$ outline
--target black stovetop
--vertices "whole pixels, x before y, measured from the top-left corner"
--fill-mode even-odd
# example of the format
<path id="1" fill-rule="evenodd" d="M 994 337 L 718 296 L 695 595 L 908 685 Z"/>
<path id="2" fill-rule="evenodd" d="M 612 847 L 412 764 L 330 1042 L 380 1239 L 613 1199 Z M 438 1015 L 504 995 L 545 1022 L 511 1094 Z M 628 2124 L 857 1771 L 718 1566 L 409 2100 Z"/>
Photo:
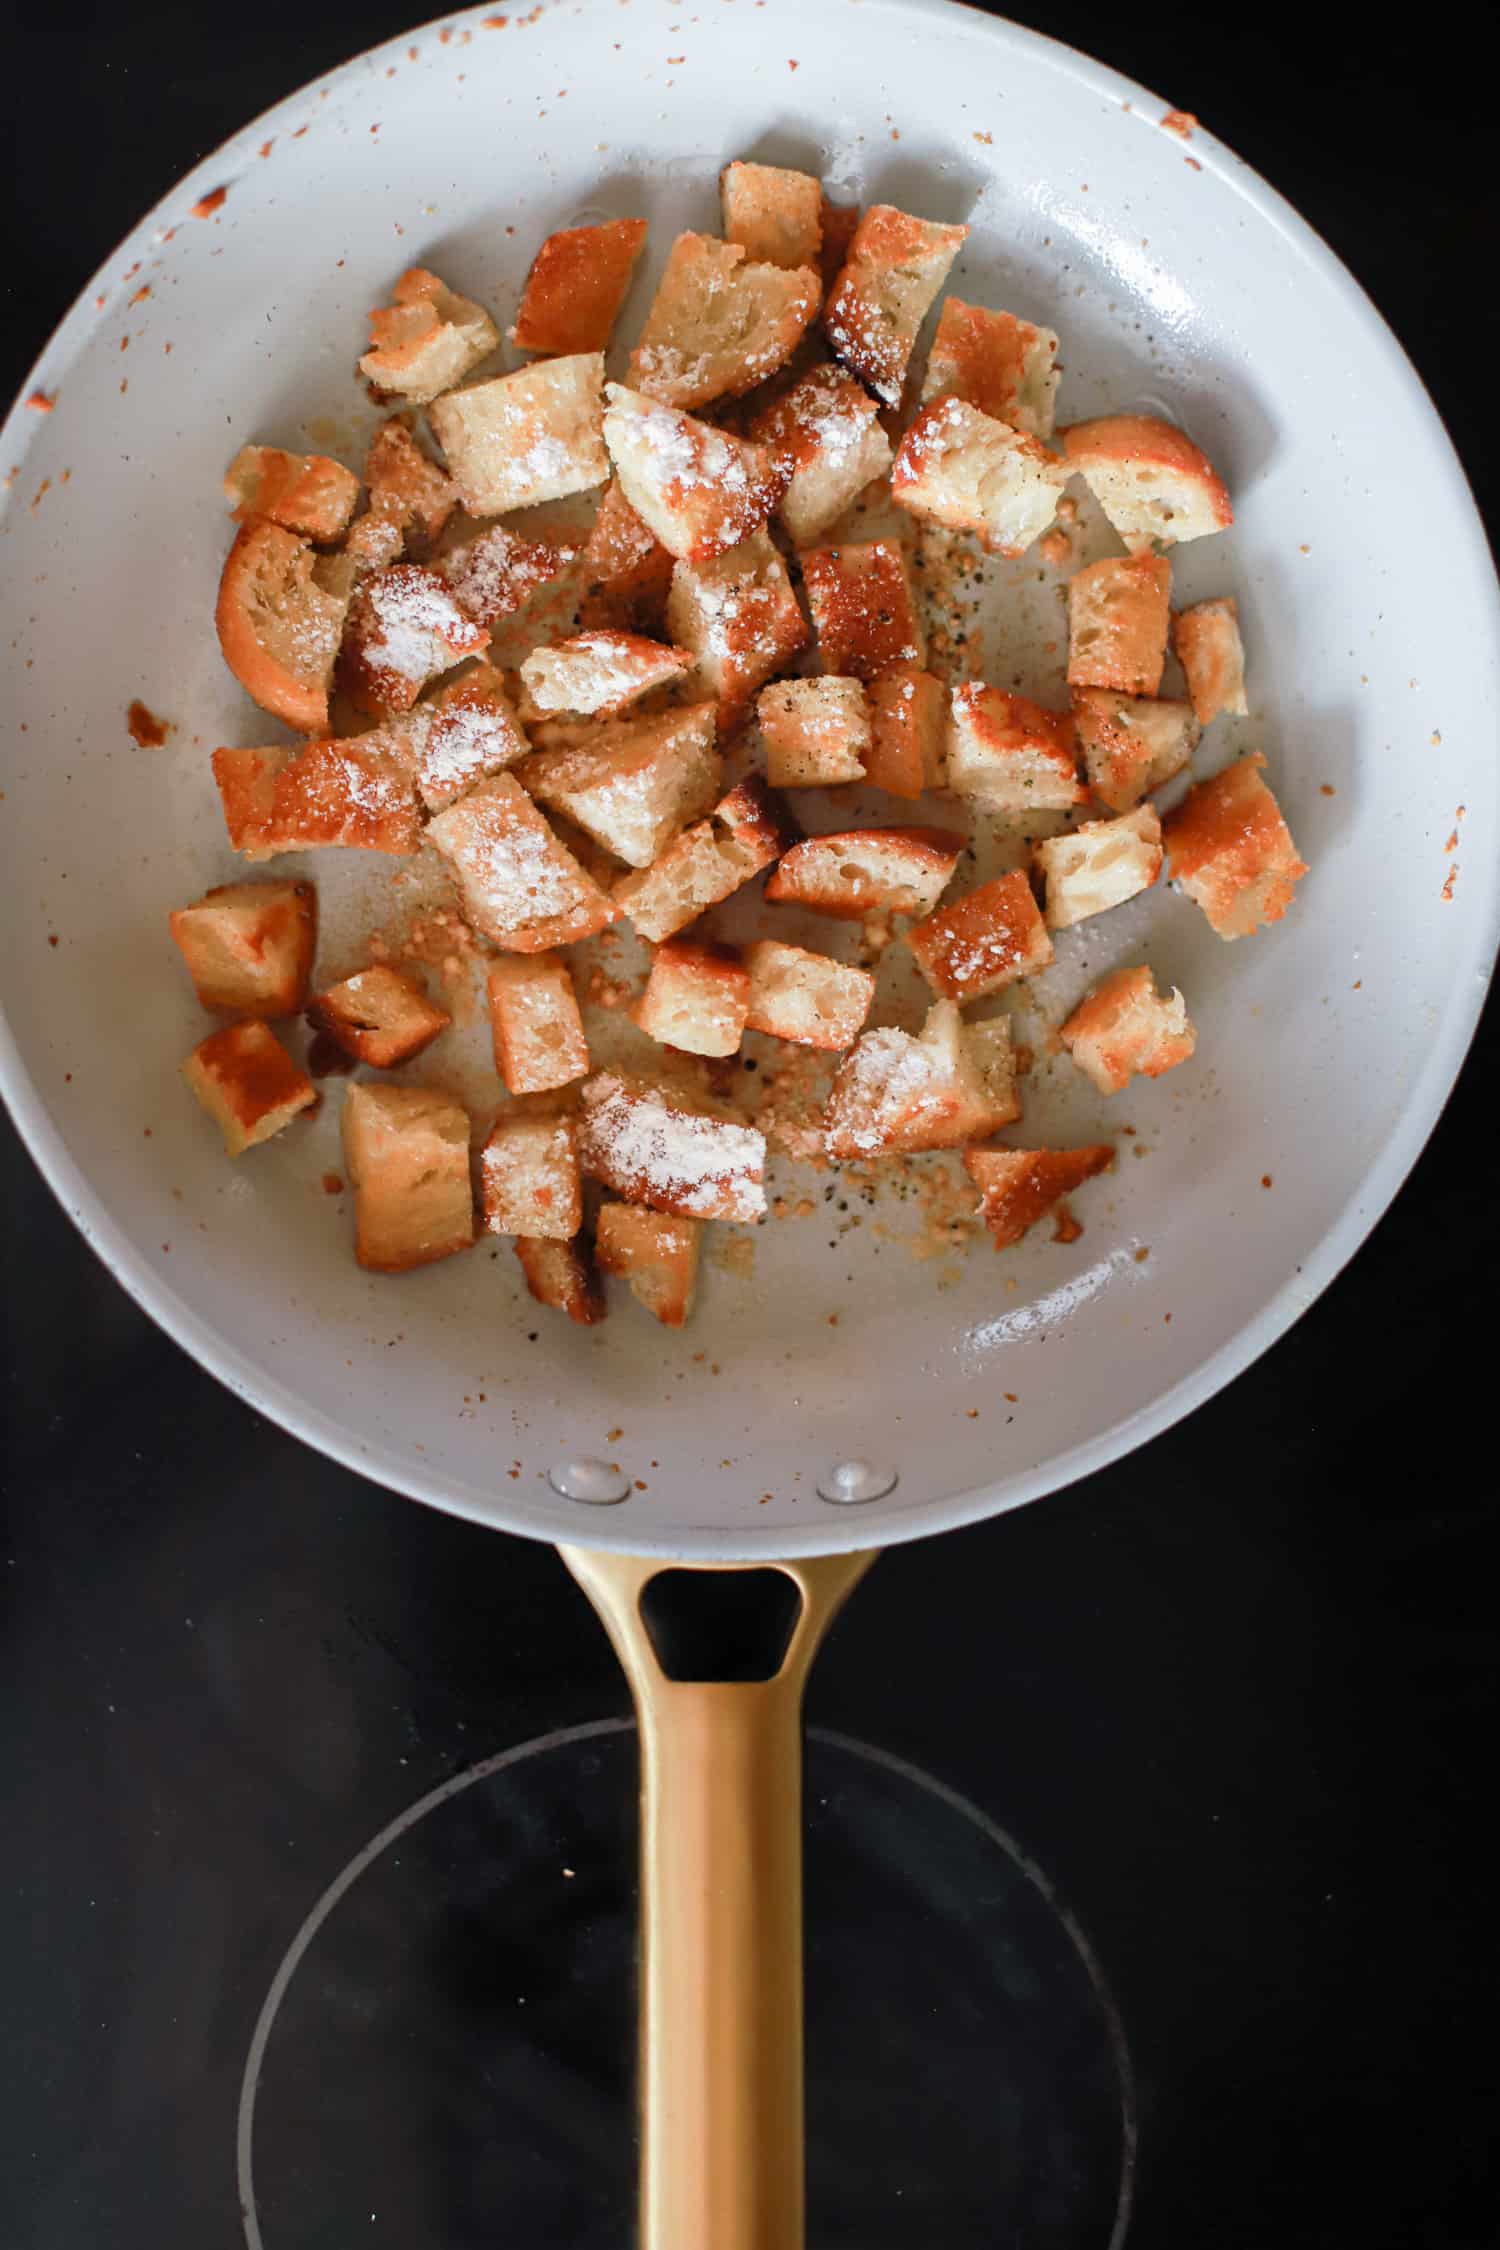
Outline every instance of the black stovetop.
<path id="1" fill-rule="evenodd" d="M 1497 2240 L 1492 1889 L 1486 1834 L 1495 1709 L 1497 1544 L 1482 1417 L 1492 1355 L 1494 1010 L 1460 1090 L 1395 1211 L 1298 1329 L 1192 1421 L 1103 1475 L 1006 1520 L 890 1555 L 861 1589 L 814 1676 L 810 1870 L 814 2241 L 876 2250 L 1105 2244 L 1119 2151 L 1119 2061 L 1075 1938 L 1083 1933 L 1119 2014 L 1140 2138 L 1133 2249 L 1300 2250 L 1363 2243 L 1474 2250 Z M 246 2086 L 254 2088 L 254 2190 L 263 2250 L 460 2250 L 499 2239 L 601 2250 L 629 2240 L 631 1754 L 622 1684 L 596 1624 L 551 1552 L 442 1519 L 359 1481 L 262 1423 L 160 1337 L 86 1252 L 5 1127 L 5 1376 L 0 1893 L 0 2245 L 5 2250 L 240 2250 Z M 1496 495 L 1489 92 L 1448 41 L 1365 33 L 1292 7 L 1263 7 L 1231 40 L 1206 8 L 1137 14 L 1067 0 L 1032 20 L 1190 105 L 1294 199 L 1369 286 L 1434 389 L 1485 502 Z M 37 11 L 12 46 L 13 156 L 3 357 L 7 386 L 134 215 L 248 115 L 353 50 L 405 27 L 401 7 L 259 0 L 252 21 L 172 0 L 147 11 Z M 1060 1925 L 1024 1862 L 1042 1867 L 1077 1923 Z M 449 1781 L 459 1785 L 361 1859 L 388 1827 Z M 1054 2131 L 1046 2093 L 1062 2083 L 1077 2099 Z"/>

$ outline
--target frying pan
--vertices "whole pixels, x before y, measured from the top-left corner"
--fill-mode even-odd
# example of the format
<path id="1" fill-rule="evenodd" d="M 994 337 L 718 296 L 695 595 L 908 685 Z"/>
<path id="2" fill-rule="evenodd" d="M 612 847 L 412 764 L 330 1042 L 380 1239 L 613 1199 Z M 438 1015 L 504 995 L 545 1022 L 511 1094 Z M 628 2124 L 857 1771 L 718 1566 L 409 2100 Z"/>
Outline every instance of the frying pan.
<path id="1" fill-rule="evenodd" d="M 801 2236 L 797 1702 L 817 1638 L 875 1549 L 1019 1504 L 1100 1466 L 1163 1428 L 1251 1364 L 1351 1256 L 1412 1165 L 1465 1054 L 1496 948 L 1497 611 L 1488 554 L 1460 469 L 1409 363 L 1332 253 L 1228 150 L 1134 84 L 1036 35 L 936 0 L 742 0 L 695 19 L 658 0 L 461 15 L 359 58 L 228 142 L 129 235 L 58 329 L 4 428 L 0 569 L 7 666 L 0 1080 L 41 1169 L 109 1268 L 175 1338 L 257 1408 L 362 1473 L 444 1509 L 560 1545 L 606 1619 L 641 1704 L 645 1781 L 644 2234 L 652 2250 L 794 2250 Z M 206 763 L 214 744 L 270 739 L 222 669 L 207 620 L 225 537 L 213 500 L 228 452 L 246 437 L 357 455 L 367 425 L 348 379 L 366 309 L 415 261 L 505 314 L 540 236 L 584 217 L 645 210 L 658 252 L 681 225 L 715 226 L 715 172 L 734 153 L 809 165 L 846 201 L 880 197 L 973 228 L 951 286 L 1064 332 L 1063 419 L 1130 407 L 1169 414 L 1207 448 L 1235 494 L 1236 529 L 1174 557 L 1176 599 L 1234 592 L 1247 630 L 1254 716 L 1205 743 L 1198 770 L 1259 747 L 1311 873 L 1282 926 L 1226 948 L 1187 902 L 1161 891 L 1064 938 L 1053 998 L 1063 1005 L 1116 960 L 1143 958 L 1186 991 L 1201 1039 L 1193 1064 L 1104 1108 L 1044 1063 L 1026 1139 L 1115 1137 L 1134 1151 L 1087 1205 L 1082 1239 L 951 1260 L 886 1200 L 845 1209 L 820 1175 L 786 1180 L 811 1213 L 758 1231 L 752 1273 L 711 1264 L 695 1325 L 672 1337 L 626 1305 L 588 1334 L 538 1311 L 488 1250 L 393 1283 L 359 1273 L 323 1172 L 337 1167 L 336 1108 L 231 1168 L 174 1075 L 203 1026 L 163 936 L 167 909 L 233 872 Z M 800 1589 L 800 1618 L 770 1679 L 731 1683 L 668 1679 L 642 1617 L 641 1592 L 665 1564 L 773 1566 Z M 996 571 L 984 651 L 993 678 L 1055 694 L 1060 608 L 1033 561 Z M 373 911 L 370 874 L 318 860 L 324 966 L 352 966 Z M 458 1026 L 425 1075 L 473 1073 L 478 1028 Z M 136 697 L 172 724 L 162 747 L 137 747 L 125 719 Z M 645 271 L 620 327 L 630 337 L 655 274 Z"/>

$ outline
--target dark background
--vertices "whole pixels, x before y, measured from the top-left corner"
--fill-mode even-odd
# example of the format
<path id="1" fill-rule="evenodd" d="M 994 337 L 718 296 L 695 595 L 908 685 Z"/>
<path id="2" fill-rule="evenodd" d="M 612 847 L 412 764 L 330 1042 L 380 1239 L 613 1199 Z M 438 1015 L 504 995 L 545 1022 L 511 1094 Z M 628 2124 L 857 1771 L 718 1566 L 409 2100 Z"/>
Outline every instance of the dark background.
<path id="1" fill-rule="evenodd" d="M 860 1593 L 815 1681 L 814 1717 L 913 1758 L 978 1797 L 1051 1872 L 1091 1935 L 1120 2000 L 1144 2094 L 1136 2250 L 1212 2242 L 1226 2250 L 1364 2243 L 1479 2250 L 1500 2236 L 1493 2153 L 1496 2034 L 1491 1860 L 1497 1547 L 1487 1435 L 1495 1333 L 1494 1014 L 1416 1174 L 1368 1246 L 1289 1337 L 1194 1419 L 1103 1475 L 1012 1518 L 892 1555 Z M 0 2237 L 8 2247 L 235 2250 L 232 2099 L 254 2009 L 306 1904 L 374 1829 L 436 1781 L 508 1742 L 624 1708 L 622 1684 L 551 1552 L 433 1517 L 305 1451 L 229 1397 L 154 1330 L 87 1253 L 4 1126 L 5 1434 L 0 1643 Z M 1492 522 L 1497 493 L 1492 88 L 1452 42 L 1412 19 L 1377 32 L 1343 10 L 1063 5 L 1029 19 L 1193 109 L 1293 200 L 1367 286 L 1429 383 Z M 403 7 L 260 0 L 249 13 L 177 4 L 29 9 L 7 39 L 11 149 L 0 382 L 9 393 L 76 292 L 140 210 L 252 113 L 409 20 Z"/>

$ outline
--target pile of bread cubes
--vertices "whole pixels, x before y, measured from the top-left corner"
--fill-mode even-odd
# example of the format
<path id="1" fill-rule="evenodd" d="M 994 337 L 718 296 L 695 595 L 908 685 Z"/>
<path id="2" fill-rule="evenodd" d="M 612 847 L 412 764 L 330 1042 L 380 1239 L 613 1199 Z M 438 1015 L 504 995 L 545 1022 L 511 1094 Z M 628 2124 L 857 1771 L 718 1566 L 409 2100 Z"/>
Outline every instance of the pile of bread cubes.
<path id="1" fill-rule="evenodd" d="M 215 619 L 225 661 L 256 703 L 305 738 L 300 746 L 218 749 L 212 762 L 232 846 L 252 863 L 320 847 L 441 856 L 486 967 L 496 1066 L 512 1096 L 472 1169 L 470 1116 L 448 1093 L 379 1076 L 347 1080 L 341 1122 L 362 1266 L 397 1273 L 469 1248 L 479 1227 L 512 1239 L 532 1296 L 584 1323 L 603 1317 L 602 1270 L 669 1326 L 690 1313 L 704 1221 L 756 1222 L 765 1212 L 766 1137 L 732 1107 L 676 1083 L 593 1067 L 567 951 L 624 918 L 655 951 L 634 1021 L 656 1042 L 694 1057 L 734 1056 L 746 1029 L 840 1056 L 820 1126 L 829 1160 L 960 1149 L 985 1222 L 1002 1249 L 1113 1157 L 1110 1145 L 1033 1149 L 982 1145 L 1021 1116 L 1008 1017 L 973 1022 L 964 1007 L 1047 967 L 1056 931 L 1120 905 L 1168 873 L 1227 940 L 1281 917 L 1304 868 L 1254 755 L 1193 786 L 1164 820 L 1153 803 L 1218 714 L 1247 711 L 1235 602 L 1216 598 L 1173 613 L 1167 548 L 1232 522 L 1227 490 L 1200 449 L 1165 421 L 1120 414 L 1053 432 L 1057 336 L 1009 313 L 946 297 L 910 416 L 913 347 L 967 231 L 884 206 L 839 208 L 806 173 L 735 161 L 721 175 L 724 236 L 677 236 L 622 384 L 606 380 L 604 353 L 647 234 L 644 220 L 618 219 L 550 235 L 530 268 L 509 340 L 533 357 L 517 371 L 468 380 L 500 343 L 489 314 L 422 268 L 401 275 L 358 366 L 393 412 L 371 442 L 362 481 L 334 460 L 248 445 L 225 480 L 239 527 L 222 574 Z M 317 906 L 310 883 L 271 877 L 217 887 L 170 919 L 202 1005 L 230 1019 L 193 1051 L 184 1074 L 234 1156 L 280 1132 L 320 1097 L 269 1023 L 301 1013 L 354 1064 L 398 1072 L 449 1024 L 416 976 L 383 960 L 311 993 Z M 872 485 L 912 517 L 1014 558 L 1050 534 L 1072 479 L 1085 480 L 1125 550 L 1071 576 L 1067 710 L 933 672 L 901 542 L 817 544 Z M 895 918 L 934 999 L 921 1033 L 866 1027 L 876 985 L 869 970 L 775 939 L 733 950 L 693 934 L 700 917 L 763 874 L 765 897 L 852 922 Z M 1106 974 L 1061 1027 L 1061 1042 L 1103 1095 L 1174 1067 L 1195 1047 L 1184 999 L 1141 964 Z M 908 800 L 942 789 L 954 807 L 1011 823 L 1063 812 L 1073 823 L 1032 843 L 1030 863 L 945 899 L 968 840 L 962 829 L 893 824 L 800 837 L 784 793 L 856 784 Z M 488 661 L 493 631 L 560 586 L 578 586 L 563 632 L 505 671 Z M 599 489 L 598 515 L 574 543 L 508 521 L 516 512 Z M 754 724 L 757 766 L 727 788 L 724 750 Z M 369 718 L 364 732 L 330 735 L 334 688 Z M 1188 685 L 1185 700 L 1159 695 L 1169 635 Z M 584 1179 L 608 1193 L 586 1231 Z"/>

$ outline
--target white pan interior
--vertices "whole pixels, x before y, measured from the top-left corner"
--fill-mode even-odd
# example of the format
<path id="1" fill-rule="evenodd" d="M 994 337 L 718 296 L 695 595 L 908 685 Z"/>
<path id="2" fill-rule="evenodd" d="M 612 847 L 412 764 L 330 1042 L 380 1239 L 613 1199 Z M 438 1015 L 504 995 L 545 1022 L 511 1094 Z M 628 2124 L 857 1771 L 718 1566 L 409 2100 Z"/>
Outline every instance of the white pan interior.
<path id="1" fill-rule="evenodd" d="M 1413 1161 L 1465 1050 L 1495 946 L 1496 646 L 1494 584 L 1473 509 L 1444 435 L 1392 338 L 1326 249 L 1222 146 L 1161 129 L 1162 103 L 1056 45 L 946 5 L 720 0 L 699 18 L 656 0 L 596 0 L 432 26 L 301 93 L 213 158 L 130 237 L 55 336 L 36 375 L 54 411 L 17 407 L 4 431 L 0 603 L 5 629 L 3 992 L 6 1093 L 60 1197 L 125 1284 L 195 1354 L 265 1411 L 371 1476 L 478 1519 L 543 1536 L 724 1557 L 882 1543 L 1032 1497 L 1141 1440 L 1223 1383 L 1281 1331 L 1351 1253 Z M 1039 1072 L 1018 1140 L 1119 1137 L 1119 1170 L 1077 1198 L 1082 1239 L 929 1256 L 913 1206 L 824 1203 L 828 1175 L 784 1170 L 777 1188 L 816 1213 L 758 1229 L 748 1273 L 710 1259 L 694 1325 L 669 1335 L 620 1294 L 605 1325 L 585 1333 L 530 1304 L 507 1245 L 391 1282 L 355 1268 L 346 1206 L 319 1187 L 337 1161 L 337 1089 L 316 1123 L 231 1166 L 175 1073 L 204 1027 L 164 928 L 168 908 L 233 873 L 207 762 L 216 743 L 276 739 L 221 668 L 210 615 L 227 529 L 216 486 L 230 452 L 247 438 L 358 453 L 368 418 L 350 376 L 366 313 L 404 264 L 426 262 L 506 319 L 542 235 L 591 213 L 645 212 L 657 257 L 681 224 L 717 229 L 716 170 L 738 152 L 820 168 L 845 199 L 882 197 L 974 229 L 950 286 L 1057 326 L 1067 362 L 1059 418 L 1155 403 L 1207 447 L 1235 494 L 1237 528 L 1178 557 L 1177 598 L 1235 593 L 1246 625 L 1254 719 L 1212 732 L 1199 769 L 1258 745 L 1311 872 L 1280 928 L 1225 947 L 1186 900 L 1164 890 L 1061 941 L 1054 998 L 1068 999 L 1113 961 L 1143 958 L 1186 991 L 1201 1041 L 1190 1066 L 1103 1104 L 1062 1061 Z M 1056 697 L 1063 607 L 1036 560 L 1005 578 L 985 647 L 990 677 Z M 373 870 L 322 854 L 326 969 L 351 968 Z M 580 1458 L 620 1464 L 631 1498 L 606 1513 L 558 1496 L 547 1471 Z M 900 1479 L 883 1501 L 836 1509 L 815 1488 L 832 1464 L 857 1456 Z M 473 1075 L 477 1032 L 455 1032 L 423 1062 L 426 1077 Z M 164 748 L 135 748 L 125 710 L 135 696 L 175 723 Z M 651 285 L 647 270 L 620 326 L 628 343 Z"/>

